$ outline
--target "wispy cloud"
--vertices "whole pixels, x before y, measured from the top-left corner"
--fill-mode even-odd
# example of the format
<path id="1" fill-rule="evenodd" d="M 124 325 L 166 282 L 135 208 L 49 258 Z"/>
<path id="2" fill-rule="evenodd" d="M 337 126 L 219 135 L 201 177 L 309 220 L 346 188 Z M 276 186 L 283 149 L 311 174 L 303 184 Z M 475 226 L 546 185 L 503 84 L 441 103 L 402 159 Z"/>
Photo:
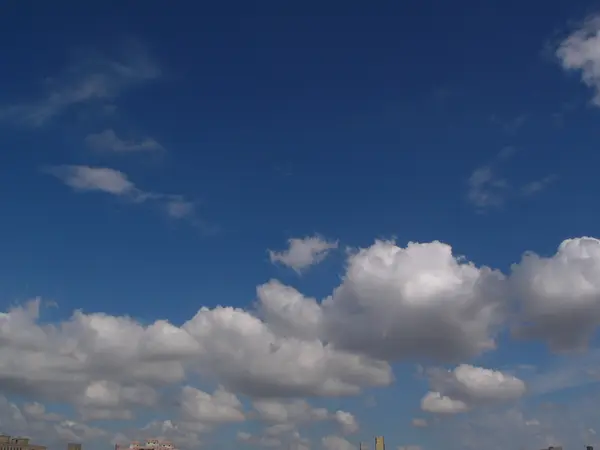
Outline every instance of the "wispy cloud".
<path id="1" fill-rule="evenodd" d="M 532 181 L 526 184 L 521 187 L 521 193 L 525 196 L 531 196 L 536 194 L 542 191 L 547 188 L 547 187 L 559 178 L 555 175 L 550 175 L 538 180 Z"/>
<path id="2" fill-rule="evenodd" d="M 122 172 L 110 168 L 68 165 L 44 167 L 42 171 L 57 178 L 73 190 L 79 192 L 100 192 L 112 195 L 135 203 L 156 202 L 165 212 L 169 216 L 176 219 L 188 218 L 193 220 L 195 213 L 195 204 L 180 195 L 166 194 L 146 191 L 139 188 Z"/>
<path id="3" fill-rule="evenodd" d="M 507 134 L 513 135 L 517 133 L 525 124 L 530 117 L 526 114 L 522 114 L 515 117 L 508 119 L 502 119 L 496 115 L 492 115 L 491 120 L 493 124 L 497 125 L 503 129 Z"/>
<path id="4" fill-rule="evenodd" d="M 49 79 L 46 84 L 46 89 L 39 99 L 11 105 L 0 106 L 0 119 L 14 120 L 20 123 L 36 127 L 42 126 L 52 119 L 64 113 L 72 107 L 93 101 L 110 102 L 126 89 L 144 82 L 157 78 L 161 75 L 161 71 L 142 46 L 138 44 L 131 44 L 126 46 L 120 58 L 114 59 L 93 57 L 82 59 L 73 64 L 57 77 Z"/>
<path id="5" fill-rule="evenodd" d="M 155 152 L 164 150 L 163 146 L 153 138 L 146 137 L 138 141 L 120 138 L 113 129 L 108 129 L 99 133 L 89 134 L 85 139 L 86 145 L 93 150 L 101 152 L 126 153 Z"/>
<path id="6" fill-rule="evenodd" d="M 468 186 L 467 197 L 468 201 L 480 212 L 484 212 L 489 209 L 502 207 L 508 199 L 512 197 L 530 197 L 541 192 L 558 179 L 555 175 L 550 175 L 538 180 L 530 181 L 519 187 L 513 186 L 506 178 L 499 175 L 502 164 L 512 158 L 516 151 L 514 147 L 509 146 L 502 149 L 494 158 L 491 162 L 482 166 L 476 168 L 471 174 L 467 181 Z"/>

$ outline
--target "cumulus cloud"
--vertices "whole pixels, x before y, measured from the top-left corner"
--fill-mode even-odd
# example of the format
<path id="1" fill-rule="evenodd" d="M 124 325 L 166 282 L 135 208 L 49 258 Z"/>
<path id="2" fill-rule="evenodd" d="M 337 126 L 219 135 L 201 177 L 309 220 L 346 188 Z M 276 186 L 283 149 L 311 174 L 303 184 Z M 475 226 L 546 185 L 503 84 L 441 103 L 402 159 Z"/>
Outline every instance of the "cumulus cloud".
<path id="1" fill-rule="evenodd" d="M 495 348 L 495 335 L 504 318 L 504 275 L 486 267 L 480 268 L 453 253 L 450 246 L 437 241 L 423 244 L 409 243 L 404 249 L 391 241 L 378 241 L 373 245 L 350 256 L 346 273 L 340 286 L 323 303 L 323 319 L 326 337 L 338 347 L 386 360 L 419 359 L 423 358 L 444 361 L 454 361 L 470 357 Z"/>
<path id="2" fill-rule="evenodd" d="M 254 445 L 307 447 L 308 443 L 298 432 L 310 424 L 337 428 L 340 435 L 358 432 L 359 424 L 352 412 L 311 406 L 304 398 L 355 395 L 369 388 L 389 386 L 394 381 L 390 362 L 459 362 L 453 370 L 427 369 L 424 374 L 431 386 L 420 402 L 424 411 L 448 416 L 516 401 L 526 393 L 526 384 L 514 374 L 469 365 L 463 361 L 495 348 L 497 334 L 515 317 L 520 338 L 546 340 L 554 350 L 581 348 L 599 324 L 597 283 L 600 242 L 590 237 L 563 241 L 555 255 L 546 258 L 527 253 L 508 275 L 475 264 L 454 254 L 450 246 L 440 242 L 410 243 L 403 247 L 391 241 L 381 241 L 348 255 L 346 272 L 331 295 L 319 301 L 273 279 L 257 288 L 257 301 L 251 310 L 224 306 L 203 307 L 180 325 L 161 320 L 144 324 L 129 317 L 80 311 L 57 323 L 48 323 L 41 315 L 39 298 L 0 314 L 0 391 L 32 402 L 17 408 L 25 422 L 45 422 L 46 426 L 61 427 L 60 436 L 94 434 L 94 430 L 79 427 L 87 420 L 133 420 L 138 411 L 159 411 L 178 392 L 177 402 L 169 402 L 168 417 L 148 423 L 143 433 L 168 436 L 192 447 L 203 441 L 203 436 L 221 424 L 241 424 L 249 420 L 260 423 L 259 433 L 239 436 Z M 90 181 L 71 180 L 79 190 L 108 190 L 118 196 L 129 195 L 136 187 L 110 175 Z M 70 420 L 45 409 L 51 403 L 71 404 L 77 418 Z M 353 445 L 339 436 L 330 435 L 322 443 L 326 448 Z M 214 390 L 201 390 L 194 381 L 214 382 Z M 413 419 L 413 427 L 427 426 L 425 419 Z M 533 393 L 548 392 L 548 387 L 534 387 Z M 543 379 L 536 375 L 527 382 Z M 124 436 L 138 437 L 125 430 Z"/>
<path id="3" fill-rule="evenodd" d="M 596 106 L 600 106 L 600 53 L 597 51 L 600 46 L 600 16 L 593 16 L 584 21 L 580 28 L 573 32 L 559 44 L 556 50 L 556 55 L 562 66 L 565 70 L 572 71 L 580 72 L 582 82 L 594 90 L 593 102 Z"/>
<path id="4" fill-rule="evenodd" d="M 46 89 L 39 99 L 28 102 L 0 107 L 0 119 L 11 119 L 27 125 L 38 127 L 63 114 L 74 107 L 94 102 L 104 105 L 111 102 L 125 90 L 160 77 L 161 71 L 142 45 L 131 41 L 121 47 L 121 53 L 115 58 L 110 58 L 94 56 L 81 58 L 75 62 L 62 73 L 46 80 Z"/>
<path id="5" fill-rule="evenodd" d="M 526 253 L 518 264 L 513 265 L 510 281 L 514 296 L 519 299 L 520 311 L 518 324 L 515 330 L 517 336 L 526 339 L 538 339 L 546 341 L 553 350 L 560 351 L 579 350 L 586 347 L 590 339 L 600 324 L 600 241 L 594 238 L 585 237 L 576 239 L 567 239 L 560 245 L 556 253 L 550 257 L 542 257 L 533 253 Z"/>
<path id="6" fill-rule="evenodd" d="M 433 391 L 426 394 L 421 403 L 423 410 L 434 413 L 447 413 L 445 414 L 464 412 L 476 406 L 519 399 L 525 394 L 526 386 L 524 382 L 515 376 L 497 371 L 463 364 L 450 371 L 436 369 L 429 371 L 429 381 Z"/>
<path id="7" fill-rule="evenodd" d="M 191 386 L 186 386 L 182 389 L 181 396 L 181 407 L 185 417 L 188 422 L 198 422 L 204 424 L 214 424 L 243 422 L 245 418 L 241 401 L 232 393 L 228 392 L 222 388 L 217 389 L 212 395 Z"/>
<path id="8" fill-rule="evenodd" d="M 439 414 L 453 414 L 462 412 L 466 412 L 469 408 L 467 404 L 462 401 L 453 399 L 438 392 L 428 392 L 421 401 L 421 409 L 424 411 Z"/>
<path id="9" fill-rule="evenodd" d="M 358 431 L 359 427 L 358 423 L 355 417 L 351 413 L 339 410 L 335 413 L 334 417 L 341 427 L 343 432 L 347 434 L 352 434 Z"/>
<path id="10" fill-rule="evenodd" d="M 319 236 L 313 236 L 302 238 L 292 238 L 288 240 L 288 249 L 280 252 L 269 250 L 270 259 L 272 263 L 279 263 L 291 268 L 298 273 L 324 260 L 330 251 L 338 247 L 337 241 L 328 241 Z"/>
<path id="11" fill-rule="evenodd" d="M 99 443 L 108 437 L 108 433 L 102 429 L 79 422 L 62 418 L 58 414 L 46 412 L 45 407 L 38 403 L 27 404 L 20 408 L 17 404 L 10 402 L 5 396 L 0 396 L 0 420 L 3 430 L 10 431 L 14 435 L 22 435 L 29 436 L 33 443 L 57 447 L 65 447 L 67 442 L 86 442 L 90 444 Z"/>
<path id="12" fill-rule="evenodd" d="M 262 437 L 266 438 L 289 439 L 297 433 L 300 427 L 305 427 L 311 423 L 326 422 L 336 424 L 344 434 L 352 434 L 358 431 L 359 425 L 354 415 L 346 411 L 339 410 L 331 412 L 324 408 L 314 408 L 305 399 L 288 399 L 266 398 L 253 401 L 254 418 L 267 425 L 262 432 Z M 252 436 L 255 441 L 260 436 Z"/>
<path id="13" fill-rule="evenodd" d="M 182 328 L 202 344 L 201 357 L 205 363 L 197 369 L 208 374 L 216 374 L 226 386 L 249 395 L 267 397 L 314 395 L 328 396 L 358 394 L 363 386 L 386 386 L 393 380 L 389 364 L 363 356 L 338 350 L 318 339 L 305 340 L 276 334 L 267 324 L 246 311 L 229 307 L 218 307 L 214 309 L 203 308 Z"/>
<path id="14" fill-rule="evenodd" d="M 136 203 L 142 203 L 150 201 L 157 202 L 170 217 L 177 219 L 192 217 L 195 211 L 195 206 L 193 202 L 187 201 L 182 195 L 167 194 L 145 191 L 139 188 L 122 172 L 111 168 L 74 165 L 61 165 L 42 168 L 42 171 L 57 178 L 76 192 L 100 192 L 112 195 Z"/>
<path id="15" fill-rule="evenodd" d="M 124 153 L 154 152 L 164 150 L 161 144 L 149 137 L 144 138 L 138 141 L 132 140 L 125 140 L 119 137 L 113 129 L 108 129 L 101 132 L 89 134 L 85 139 L 86 145 L 93 150 L 101 152 Z"/>
<path id="16" fill-rule="evenodd" d="M 257 288 L 258 310 L 263 315 L 273 331 L 278 334 L 310 340 L 321 335 L 322 310 L 316 299 L 306 297 L 294 288 L 287 286 L 276 280 L 272 280 Z"/>

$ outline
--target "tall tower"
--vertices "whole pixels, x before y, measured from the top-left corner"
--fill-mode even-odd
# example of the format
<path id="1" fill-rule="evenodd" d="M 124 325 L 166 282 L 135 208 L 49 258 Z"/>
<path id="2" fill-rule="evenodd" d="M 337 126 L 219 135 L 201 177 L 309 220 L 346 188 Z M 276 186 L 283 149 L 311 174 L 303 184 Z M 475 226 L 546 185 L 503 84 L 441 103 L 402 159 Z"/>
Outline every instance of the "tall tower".
<path id="1" fill-rule="evenodd" d="M 375 450 L 385 450 L 384 436 L 379 436 L 377 437 L 375 437 Z"/>

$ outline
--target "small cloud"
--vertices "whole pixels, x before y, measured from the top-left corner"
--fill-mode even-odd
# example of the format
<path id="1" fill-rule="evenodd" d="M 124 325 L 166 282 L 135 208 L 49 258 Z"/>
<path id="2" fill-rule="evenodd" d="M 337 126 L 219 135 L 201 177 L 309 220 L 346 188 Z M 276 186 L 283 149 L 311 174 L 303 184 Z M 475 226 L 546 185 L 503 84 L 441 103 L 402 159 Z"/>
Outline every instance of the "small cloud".
<path id="1" fill-rule="evenodd" d="M 116 59 L 100 58 L 90 58 L 80 59 L 68 68 L 59 77 L 47 79 L 46 90 L 39 100 L 11 105 L 0 106 L 0 119 L 14 120 L 23 124 L 38 127 L 63 114 L 72 107 L 94 101 L 99 102 L 105 107 L 112 104 L 113 100 L 126 89 L 157 78 L 161 75 L 161 71 L 142 46 L 138 44 L 126 45 L 120 58 Z"/>
<path id="2" fill-rule="evenodd" d="M 411 425 L 416 428 L 424 428 L 428 426 L 428 422 L 424 419 L 420 418 L 413 418 L 411 422 Z"/>
<path id="3" fill-rule="evenodd" d="M 555 54 L 564 70 L 568 71 L 579 72 L 581 76 L 581 81 L 587 86 L 593 89 L 594 93 L 592 101 L 594 105 L 600 106 L 600 52 L 597 51 L 600 46 L 600 14 L 586 19 L 579 29 L 576 30 L 560 43 L 556 49 Z"/>
<path id="4" fill-rule="evenodd" d="M 541 179 L 528 182 L 520 187 L 515 188 L 507 179 L 498 175 L 500 165 L 507 162 L 516 154 L 517 150 L 515 147 L 509 146 L 502 149 L 494 158 L 491 162 L 482 166 L 476 168 L 471 174 L 467 181 L 468 188 L 467 193 L 467 200 L 481 213 L 492 208 L 498 208 L 504 205 L 509 198 L 520 197 L 530 197 L 542 191 L 557 179 L 555 175 L 547 176 Z"/>
<path id="5" fill-rule="evenodd" d="M 164 149 L 161 144 L 151 138 L 147 137 L 139 141 L 129 140 L 125 140 L 118 137 L 114 130 L 110 129 L 94 134 L 89 134 L 85 139 L 86 145 L 93 150 L 101 152 L 126 153 L 149 152 L 163 151 Z"/>
<path id="6" fill-rule="evenodd" d="M 270 259 L 272 263 L 279 263 L 291 268 L 299 273 L 303 270 L 324 260 L 331 250 L 338 247 L 338 241 L 328 241 L 318 236 L 299 238 L 292 238 L 288 240 L 289 246 L 287 250 L 280 252 L 269 250 Z"/>
<path id="7" fill-rule="evenodd" d="M 84 166 L 61 165 L 44 168 L 43 172 L 52 175 L 61 180 L 68 186 L 74 190 L 82 192 L 89 191 L 93 191 L 102 192 L 117 196 L 139 199 L 143 199 L 144 193 L 138 189 L 134 185 L 123 172 L 108 168 L 99 168 Z"/>
<path id="8" fill-rule="evenodd" d="M 122 198 L 135 203 L 143 203 L 149 201 L 157 202 L 163 206 L 168 216 L 177 219 L 193 217 L 195 210 L 195 203 L 185 200 L 182 195 L 165 194 L 146 191 L 140 189 L 122 172 L 110 168 L 67 165 L 44 167 L 42 171 L 59 179 L 66 185 L 75 191 L 82 192 L 101 192 Z"/>
<path id="9" fill-rule="evenodd" d="M 527 196 L 531 196 L 536 194 L 542 191 L 548 187 L 548 186 L 556 181 L 558 177 L 554 175 L 550 175 L 541 179 L 530 182 L 521 187 L 521 191 L 522 195 Z"/>

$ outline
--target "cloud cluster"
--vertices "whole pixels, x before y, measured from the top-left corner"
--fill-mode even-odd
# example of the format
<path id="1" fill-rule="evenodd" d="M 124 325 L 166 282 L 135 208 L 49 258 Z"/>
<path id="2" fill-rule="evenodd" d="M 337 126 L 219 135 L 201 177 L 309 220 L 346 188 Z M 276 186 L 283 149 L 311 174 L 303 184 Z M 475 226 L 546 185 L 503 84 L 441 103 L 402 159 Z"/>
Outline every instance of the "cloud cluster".
<path id="1" fill-rule="evenodd" d="M 230 307 L 203 308 L 180 326 L 161 320 L 144 325 L 129 317 L 77 311 L 67 320 L 50 325 L 40 318 L 40 299 L 0 314 L 0 390 L 34 400 L 72 404 L 82 420 L 130 419 L 138 409 L 153 410 L 180 387 L 173 419 L 152 424 L 149 429 L 169 429 L 169 434 L 192 439 L 222 423 L 240 423 L 251 418 L 268 424 L 263 434 L 252 439 L 271 439 L 284 433 L 291 440 L 302 423 L 321 421 L 337 424 L 341 433 L 355 433 L 359 426 L 352 414 L 342 411 L 333 412 L 312 407 L 299 397 L 354 395 L 369 387 L 387 386 L 394 380 L 390 362 L 427 360 L 433 362 L 461 361 L 494 349 L 498 333 L 518 311 L 514 325 L 518 338 L 543 340 L 559 351 L 582 349 L 600 323 L 600 240 L 585 237 L 563 241 L 554 256 L 542 257 L 528 252 L 507 276 L 454 255 L 450 246 L 441 242 L 411 243 L 402 248 L 391 241 L 378 241 L 349 255 L 346 273 L 331 295 L 320 302 L 274 280 L 257 287 L 257 301 L 253 311 Z M 432 390 L 422 399 L 422 410 L 433 413 L 457 413 L 489 404 L 517 399 L 525 393 L 525 383 L 513 375 L 462 363 L 452 370 L 430 369 L 427 373 Z M 103 189 L 119 195 L 136 191 L 132 184 L 110 173 L 80 179 L 69 171 L 68 183 L 80 189 Z M 198 389 L 189 382 L 199 376 L 220 383 L 212 393 Z M 58 421 L 39 404 L 30 404 L 25 412 L 49 422 Z M 245 411 L 239 395 L 253 399 L 253 411 Z M 345 445 L 341 439 L 330 437 L 324 446 Z M 413 426 L 423 426 L 427 422 L 415 421 Z"/>

